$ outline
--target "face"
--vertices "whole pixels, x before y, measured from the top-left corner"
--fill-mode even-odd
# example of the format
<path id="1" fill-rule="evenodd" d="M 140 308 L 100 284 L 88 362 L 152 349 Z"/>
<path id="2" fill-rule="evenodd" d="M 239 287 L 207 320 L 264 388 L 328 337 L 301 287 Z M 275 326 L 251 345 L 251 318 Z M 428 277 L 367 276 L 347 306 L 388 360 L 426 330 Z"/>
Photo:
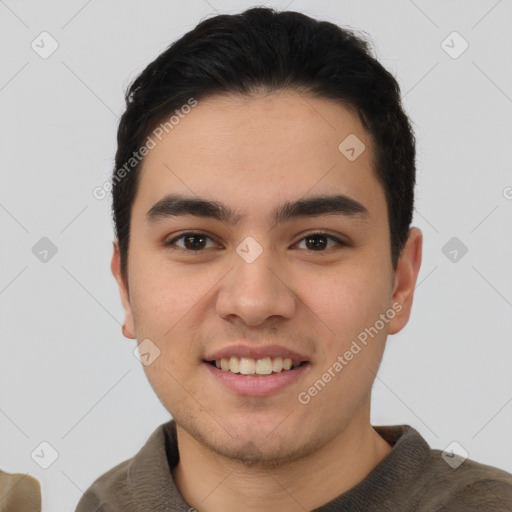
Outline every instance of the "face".
<path id="1" fill-rule="evenodd" d="M 313 98 L 294 91 L 242 98 L 237 96 L 215 96 L 201 101 L 145 156 L 137 195 L 132 206 L 127 283 L 120 276 L 119 251 L 115 248 L 111 267 L 119 285 L 125 312 L 125 334 L 150 348 L 145 372 L 156 394 L 182 430 L 214 452 L 240 460 L 274 463 L 293 460 L 319 449 L 348 428 L 368 425 L 370 392 L 382 355 L 387 335 L 397 332 L 407 323 L 421 254 L 421 233 L 413 230 L 396 272 L 392 268 L 387 210 L 384 192 L 372 169 L 372 141 L 354 113 L 331 101 Z M 352 152 L 339 144 L 352 133 L 363 143 Z M 197 201 L 177 204 L 184 199 Z"/>

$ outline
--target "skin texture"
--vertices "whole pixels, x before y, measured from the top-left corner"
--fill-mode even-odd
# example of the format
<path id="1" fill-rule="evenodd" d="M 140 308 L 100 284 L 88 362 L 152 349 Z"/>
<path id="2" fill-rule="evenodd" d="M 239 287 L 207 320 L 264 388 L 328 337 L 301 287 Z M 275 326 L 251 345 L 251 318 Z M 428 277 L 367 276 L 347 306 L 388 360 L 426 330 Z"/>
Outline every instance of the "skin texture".
<path id="1" fill-rule="evenodd" d="M 127 283 L 121 275 L 119 251 L 115 240 L 111 267 L 119 287 L 125 313 L 124 335 L 139 341 L 149 339 L 160 348 L 160 356 L 144 369 L 153 389 L 177 423 L 180 461 L 172 473 L 186 502 L 202 512 L 239 510 L 258 511 L 302 511 L 317 508 L 359 483 L 392 449 L 370 425 L 370 394 L 388 336 L 401 330 L 408 321 L 421 260 L 422 233 L 413 227 L 396 271 L 392 268 L 387 208 L 383 189 L 372 168 L 372 141 L 355 114 L 335 102 L 292 91 L 249 96 L 214 96 L 201 101 L 145 158 L 131 217 Z M 242 342 L 252 346 L 281 345 L 306 355 L 310 364 L 300 379 L 269 397 L 247 397 L 223 386 L 202 363 L 206 353 Z M 269 213 L 281 203 L 320 194 L 345 194 L 366 206 L 368 218 L 337 216 L 306 217 L 275 225 Z M 186 216 L 146 222 L 146 212 L 169 192 L 221 201 L 246 217 L 235 227 L 213 219 Z M 357 336 L 396 304 L 401 309 L 306 406 L 297 400 L 298 393 L 305 391 L 347 351 Z M 189 230 L 199 231 L 211 237 L 200 253 L 186 247 L 182 238 L 171 248 L 163 243 Z M 337 148 L 349 134 L 355 134 L 367 147 L 355 161 L 349 161 Z M 264 250 L 256 260 L 248 264 L 235 250 L 248 235 L 254 238 Z M 317 230 L 340 238 L 347 246 L 329 240 L 327 249 L 314 250 L 304 237 Z"/>

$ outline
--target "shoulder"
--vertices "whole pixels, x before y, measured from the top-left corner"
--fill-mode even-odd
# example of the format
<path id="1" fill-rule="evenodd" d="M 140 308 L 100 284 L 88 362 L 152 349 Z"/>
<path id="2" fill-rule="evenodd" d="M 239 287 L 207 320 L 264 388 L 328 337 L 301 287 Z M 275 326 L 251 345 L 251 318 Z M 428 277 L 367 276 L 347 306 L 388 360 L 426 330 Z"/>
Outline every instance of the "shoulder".
<path id="1" fill-rule="evenodd" d="M 125 496 L 129 486 L 127 484 L 129 468 L 135 457 L 132 457 L 115 466 L 97 478 L 90 486 L 83 495 L 78 504 L 75 512 L 110 512 L 113 510 L 108 502 L 113 494 L 118 500 L 121 496 Z M 117 505 L 125 505 L 121 503 Z"/>
<path id="2" fill-rule="evenodd" d="M 123 461 L 101 475 L 93 482 L 83 495 L 74 512 L 125 512 L 138 511 L 137 501 L 139 493 L 151 487 L 152 482 L 156 481 L 164 475 L 169 472 L 165 446 L 170 424 L 170 422 L 159 426 L 151 435 L 142 448 L 132 457 Z"/>
<path id="3" fill-rule="evenodd" d="M 427 478 L 430 478 L 428 498 L 442 507 L 434 509 L 440 512 L 479 512 L 483 510 L 487 512 L 510 512 L 512 508 L 512 475 L 504 470 L 469 459 L 464 460 L 460 465 L 452 467 L 443 459 L 441 450 L 433 449 L 430 454 Z"/>

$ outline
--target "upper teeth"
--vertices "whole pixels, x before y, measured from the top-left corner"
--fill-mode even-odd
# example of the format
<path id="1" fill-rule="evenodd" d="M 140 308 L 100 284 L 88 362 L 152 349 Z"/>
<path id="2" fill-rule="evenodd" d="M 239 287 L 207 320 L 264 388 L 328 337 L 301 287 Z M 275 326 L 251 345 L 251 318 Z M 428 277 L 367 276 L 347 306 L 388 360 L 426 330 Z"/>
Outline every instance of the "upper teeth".
<path id="1" fill-rule="evenodd" d="M 266 357 L 258 360 L 243 357 L 239 358 L 233 356 L 229 358 L 224 358 L 215 361 L 216 367 L 224 371 L 229 371 L 233 373 L 239 373 L 245 375 L 257 374 L 262 375 L 268 375 L 274 372 L 278 373 L 284 370 L 289 370 L 300 365 L 299 361 L 294 363 L 290 358 L 275 357 L 275 358 Z"/>

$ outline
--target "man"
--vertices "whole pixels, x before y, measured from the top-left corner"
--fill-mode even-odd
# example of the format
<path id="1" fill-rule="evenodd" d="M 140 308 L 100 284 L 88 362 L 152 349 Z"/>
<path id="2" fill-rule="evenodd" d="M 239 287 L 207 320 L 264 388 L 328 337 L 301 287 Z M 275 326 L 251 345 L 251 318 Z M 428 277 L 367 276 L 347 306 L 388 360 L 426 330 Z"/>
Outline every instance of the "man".
<path id="1" fill-rule="evenodd" d="M 512 474 L 468 459 L 454 469 L 410 425 L 373 426 L 369 423 L 371 390 L 389 334 L 398 333 L 408 322 L 421 261 L 422 233 L 410 227 L 414 205 L 415 143 L 396 80 L 374 59 L 367 44 L 351 32 L 297 13 L 255 8 L 238 15 L 220 15 L 202 22 L 152 62 L 132 84 L 119 128 L 115 170 L 112 179 L 116 234 L 112 262 L 125 313 L 123 335 L 137 340 L 147 378 L 173 420 L 157 428 L 140 452 L 97 479 L 81 499 L 76 511 L 197 511 L 204 512 L 255 511 L 503 511 L 512 509 Z"/>

